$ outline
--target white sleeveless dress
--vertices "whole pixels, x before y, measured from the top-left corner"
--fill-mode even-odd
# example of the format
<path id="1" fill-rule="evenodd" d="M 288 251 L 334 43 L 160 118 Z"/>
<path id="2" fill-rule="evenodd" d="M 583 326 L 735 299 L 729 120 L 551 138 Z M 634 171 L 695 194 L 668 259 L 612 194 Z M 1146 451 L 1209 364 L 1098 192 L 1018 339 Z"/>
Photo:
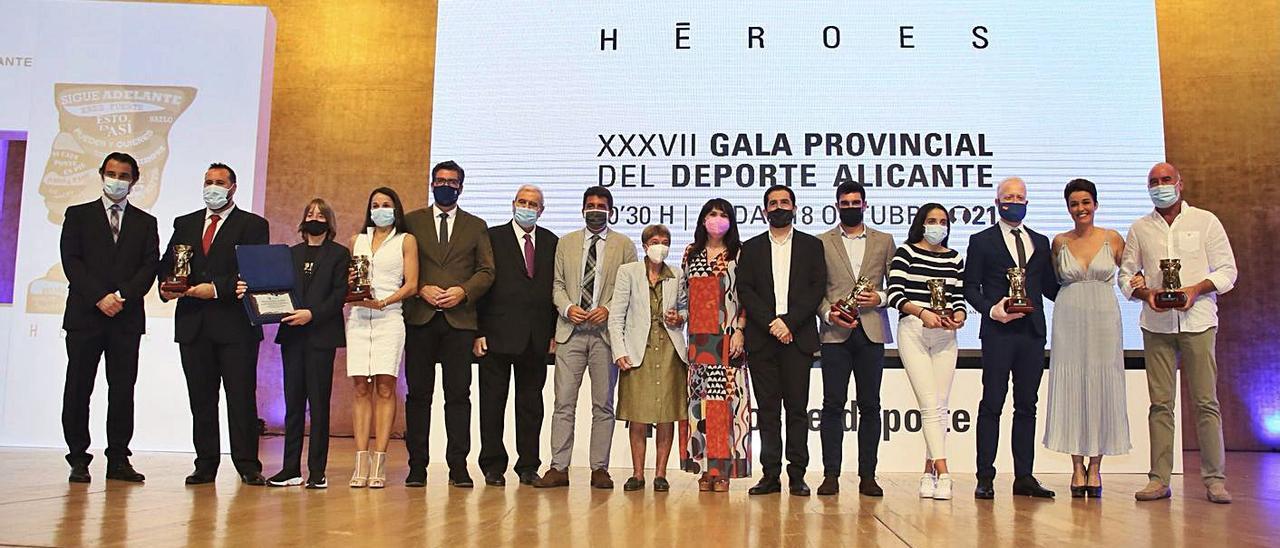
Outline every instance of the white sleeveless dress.
<path id="1" fill-rule="evenodd" d="M 346 324 L 347 352 L 346 368 L 348 376 L 398 375 L 402 359 L 406 333 L 401 303 L 393 303 L 380 311 L 365 307 L 352 307 Z M 357 235 L 352 252 L 353 256 L 370 256 L 370 275 L 374 300 L 387 298 L 400 289 L 404 280 L 403 241 L 404 235 L 393 231 L 375 253 L 371 248 L 373 228 L 369 228 L 365 233 Z"/>

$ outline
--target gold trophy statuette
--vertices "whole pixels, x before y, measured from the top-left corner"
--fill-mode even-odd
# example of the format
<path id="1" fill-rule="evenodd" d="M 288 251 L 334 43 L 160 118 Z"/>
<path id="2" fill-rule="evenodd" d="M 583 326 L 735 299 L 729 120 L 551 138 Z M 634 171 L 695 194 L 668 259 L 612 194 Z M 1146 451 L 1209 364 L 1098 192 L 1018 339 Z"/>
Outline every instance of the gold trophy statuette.
<path id="1" fill-rule="evenodd" d="M 943 318 L 952 318 L 953 312 L 949 306 L 947 295 L 947 283 L 945 279 L 936 278 L 927 280 L 926 283 L 930 296 L 930 300 L 928 309 L 935 314 Z"/>
<path id="2" fill-rule="evenodd" d="M 1159 265 L 1162 277 L 1162 290 L 1156 293 L 1154 301 L 1157 308 L 1164 309 L 1180 308 L 1186 304 L 1187 300 L 1186 294 L 1178 289 L 1182 287 L 1180 279 L 1180 259 L 1170 258 L 1160 260 Z"/>
<path id="3" fill-rule="evenodd" d="M 839 314 L 841 318 L 848 322 L 855 322 L 858 318 L 858 313 L 857 296 L 862 293 L 871 289 L 872 285 L 871 279 L 866 276 L 859 276 L 851 290 L 846 297 L 838 301 L 833 308 L 835 313 Z"/>
<path id="4" fill-rule="evenodd" d="M 172 249 L 173 255 L 173 266 L 171 274 L 160 284 L 160 289 L 170 293 L 185 293 L 190 287 L 188 281 L 191 271 L 190 261 L 193 255 L 193 247 L 186 244 L 175 244 Z"/>
<path id="5" fill-rule="evenodd" d="M 1009 282 L 1009 288 L 1008 299 L 1005 304 L 1005 311 L 1012 314 L 1017 313 L 1027 314 L 1035 310 L 1026 293 L 1026 269 L 1019 267 L 1013 267 L 1006 270 L 1006 274 Z"/>
<path id="6" fill-rule="evenodd" d="M 349 264 L 349 268 L 352 274 L 349 285 L 349 289 L 345 301 L 352 302 L 372 299 L 371 283 L 369 270 L 370 268 L 370 260 L 368 256 L 362 255 L 352 256 Z"/>

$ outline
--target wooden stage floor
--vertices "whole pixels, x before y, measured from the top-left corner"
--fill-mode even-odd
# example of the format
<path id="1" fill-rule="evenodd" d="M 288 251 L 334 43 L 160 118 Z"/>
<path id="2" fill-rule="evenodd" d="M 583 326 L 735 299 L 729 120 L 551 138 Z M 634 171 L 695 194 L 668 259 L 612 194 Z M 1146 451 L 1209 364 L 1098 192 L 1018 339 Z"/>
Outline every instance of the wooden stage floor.
<path id="1" fill-rule="evenodd" d="M 1228 476 L 1235 504 L 1222 506 L 1207 502 L 1198 476 L 1175 476 L 1173 500 L 1137 504 L 1131 494 L 1146 483 L 1145 475 L 1104 474 L 1105 492 L 1102 500 L 1069 499 L 1067 474 L 1040 477 L 1060 497 L 1052 502 L 1010 496 L 1010 476 L 998 477 L 996 501 L 974 501 L 972 476 L 958 476 L 954 501 L 921 500 L 915 497 L 916 474 L 893 474 L 880 477 L 887 496 L 877 500 L 856 495 L 856 477 L 845 477 L 838 497 L 747 496 L 753 480 L 736 481 L 728 494 L 698 493 L 694 476 L 673 471 L 670 493 L 621 491 L 627 469 L 612 469 L 617 486 L 611 493 L 588 488 L 586 468 L 571 470 L 573 487 L 546 491 L 519 485 L 512 473 L 505 488 L 484 487 L 477 469 L 470 471 L 479 484 L 474 490 L 448 487 L 443 464 L 432 464 L 426 489 L 404 489 L 405 455 L 402 443 L 393 442 L 388 488 L 378 491 L 345 487 L 352 460 L 351 439 L 332 440 L 329 490 L 241 486 L 226 455 L 217 484 L 188 488 L 181 483 L 194 457 L 185 453 L 135 454 L 134 465 L 149 477 L 145 486 L 105 480 L 104 459 L 95 457 L 92 484 L 68 484 L 61 450 L 0 448 L 0 544 L 34 546 L 130 545 L 141 546 L 422 546 L 477 547 L 554 545 L 560 547 L 675 546 L 1059 546 L 1074 545 L 1196 547 L 1277 546 L 1280 533 L 1280 454 L 1228 453 Z M 282 439 L 266 438 L 262 449 L 267 476 L 277 471 Z M 1187 470 L 1198 470 L 1197 453 L 1187 453 Z M 815 489 L 821 474 L 812 471 L 807 479 Z"/>

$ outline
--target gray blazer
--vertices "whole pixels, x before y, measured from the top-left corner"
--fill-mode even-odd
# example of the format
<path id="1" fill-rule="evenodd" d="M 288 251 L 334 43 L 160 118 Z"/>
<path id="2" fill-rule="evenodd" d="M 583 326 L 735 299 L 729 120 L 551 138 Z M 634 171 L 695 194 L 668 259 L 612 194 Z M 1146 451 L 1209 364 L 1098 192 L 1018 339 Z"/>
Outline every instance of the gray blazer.
<path id="1" fill-rule="evenodd" d="M 580 304 L 585 237 L 586 229 L 579 229 L 560 238 L 557 244 L 554 266 L 553 299 L 558 315 L 555 337 L 558 344 L 567 342 L 573 333 L 574 325 L 568 318 L 569 307 Z M 632 240 L 619 231 L 611 229 L 605 240 L 604 256 L 598 258 L 596 274 L 600 278 L 601 288 L 597 305 L 609 308 L 614 292 L 616 275 L 620 266 L 637 260 L 636 248 Z"/>
<path id="2" fill-rule="evenodd" d="M 842 240 L 842 227 L 836 227 L 818 236 L 822 243 L 828 272 L 826 292 L 817 312 L 820 322 L 820 338 L 822 343 L 844 343 L 849 337 L 852 331 L 827 322 L 827 313 L 833 304 L 846 296 L 856 282 L 850 264 L 850 260 Z M 867 241 L 863 260 L 860 269 L 860 274 L 871 278 L 875 290 L 883 293 L 886 287 L 889 268 L 896 246 L 892 236 L 866 226 Z M 887 301 L 882 293 L 882 301 L 879 307 L 864 307 L 859 309 L 859 320 L 868 338 L 874 343 L 884 344 L 893 342 L 888 315 Z"/>

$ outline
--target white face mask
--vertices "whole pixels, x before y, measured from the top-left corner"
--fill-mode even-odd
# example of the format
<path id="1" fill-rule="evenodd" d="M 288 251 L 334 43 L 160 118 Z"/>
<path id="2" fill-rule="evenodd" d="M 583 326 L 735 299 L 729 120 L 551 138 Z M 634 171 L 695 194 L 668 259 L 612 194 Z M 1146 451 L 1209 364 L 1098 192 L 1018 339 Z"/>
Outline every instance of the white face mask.
<path id="1" fill-rule="evenodd" d="M 117 202 L 125 198 L 130 192 L 131 183 L 128 181 L 107 177 L 103 177 L 103 190 L 105 195 L 113 201 Z"/>
<path id="2" fill-rule="evenodd" d="M 203 197 L 207 207 L 212 210 L 219 210 L 226 206 L 229 200 L 230 189 L 216 185 L 210 184 L 204 186 Z"/>
<path id="3" fill-rule="evenodd" d="M 669 246 L 658 244 L 651 244 L 646 250 L 646 257 L 655 264 L 664 262 L 668 256 L 669 252 Z"/>
<path id="4" fill-rule="evenodd" d="M 940 245 L 942 241 L 946 239 L 948 234 L 948 230 L 946 226 L 934 224 L 936 225 L 924 225 L 924 239 L 933 245 Z"/>

